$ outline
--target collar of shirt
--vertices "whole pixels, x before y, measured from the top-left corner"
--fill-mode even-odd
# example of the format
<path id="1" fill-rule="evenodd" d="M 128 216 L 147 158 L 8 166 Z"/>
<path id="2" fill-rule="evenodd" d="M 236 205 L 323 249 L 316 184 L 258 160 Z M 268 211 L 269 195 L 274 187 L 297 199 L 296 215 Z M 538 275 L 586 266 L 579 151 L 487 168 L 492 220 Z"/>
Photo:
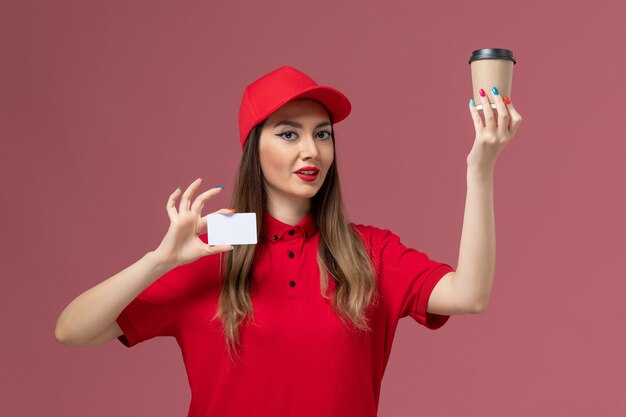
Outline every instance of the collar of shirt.
<path id="1" fill-rule="evenodd" d="M 313 216 L 310 212 L 296 225 L 291 225 L 284 223 L 273 217 L 266 211 L 264 214 L 264 235 L 267 241 L 274 243 L 284 240 L 298 239 L 302 237 L 306 240 L 311 239 L 318 230 L 316 222 Z"/>

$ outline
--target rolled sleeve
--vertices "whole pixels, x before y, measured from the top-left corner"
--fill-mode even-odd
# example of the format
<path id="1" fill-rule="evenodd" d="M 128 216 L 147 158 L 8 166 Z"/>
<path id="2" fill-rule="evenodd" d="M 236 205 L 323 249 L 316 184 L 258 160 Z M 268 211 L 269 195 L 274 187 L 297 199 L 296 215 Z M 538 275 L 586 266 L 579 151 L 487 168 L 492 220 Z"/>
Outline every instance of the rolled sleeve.
<path id="1" fill-rule="evenodd" d="M 176 287 L 167 283 L 177 278 L 178 271 L 174 269 L 165 274 L 139 294 L 120 314 L 116 320 L 123 333 L 118 339 L 125 346 L 129 347 L 158 336 L 175 336 L 178 322 L 180 302 L 180 293 L 175 291 Z"/>
<path id="2" fill-rule="evenodd" d="M 434 288 L 441 278 L 454 270 L 450 265 L 430 259 L 426 253 L 405 246 L 397 235 L 386 229 L 377 229 L 373 241 L 373 247 L 378 249 L 378 259 L 380 279 L 380 287 L 384 297 L 393 313 L 399 318 L 410 316 L 421 325 L 433 330 L 442 327 L 449 319 L 450 315 L 441 315 L 427 312 L 428 300 Z"/>
<path id="3" fill-rule="evenodd" d="M 449 315 L 441 315 L 427 312 L 427 307 L 430 296 L 434 288 L 441 278 L 450 272 L 455 270 L 447 264 L 439 264 L 439 266 L 430 273 L 418 291 L 416 305 L 412 308 L 410 310 L 409 314 L 419 323 L 432 330 L 440 328 L 447 322 L 450 317 Z"/>

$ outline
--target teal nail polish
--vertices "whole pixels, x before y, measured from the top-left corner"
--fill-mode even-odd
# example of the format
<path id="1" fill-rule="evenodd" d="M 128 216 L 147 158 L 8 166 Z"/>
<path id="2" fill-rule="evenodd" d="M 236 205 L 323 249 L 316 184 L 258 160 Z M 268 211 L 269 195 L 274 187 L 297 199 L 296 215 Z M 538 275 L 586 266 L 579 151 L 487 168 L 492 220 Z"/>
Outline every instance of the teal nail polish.
<path id="1" fill-rule="evenodd" d="M 223 189 L 224 187 L 220 185 L 219 185 L 214 188 L 219 188 Z"/>
<path id="2" fill-rule="evenodd" d="M 474 98 L 470 99 L 470 105 L 473 107 L 475 107 L 475 103 L 473 99 Z"/>
<path id="3" fill-rule="evenodd" d="M 492 91 L 494 95 L 499 95 L 499 93 L 498 89 L 494 86 L 493 88 L 492 86 Z"/>

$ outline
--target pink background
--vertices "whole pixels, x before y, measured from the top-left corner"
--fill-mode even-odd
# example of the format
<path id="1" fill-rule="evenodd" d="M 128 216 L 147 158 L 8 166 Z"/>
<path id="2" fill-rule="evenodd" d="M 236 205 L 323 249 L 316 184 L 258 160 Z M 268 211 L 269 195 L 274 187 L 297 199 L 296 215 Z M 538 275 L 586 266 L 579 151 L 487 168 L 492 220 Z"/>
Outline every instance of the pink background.
<path id="1" fill-rule="evenodd" d="M 623 5 L 617 1 L 422 2 L 408 1 L 225 2 L 79 1 L 2 1 L 0 8 L 0 109 L 2 216 L 1 345 L 0 411 L 4 416 L 98 416 L 123 415 L 186 416 L 190 396 L 181 355 L 173 338 L 158 338 L 129 350 L 117 341 L 93 348 L 68 348 L 54 341 L 54 326 L 61 311 L 75 297 L 139 259 L 157 246 L 170 224 L 164 206 L 171 191 L 202 176 L 205 189 L 222 183 L 226 191 L 206 206 L 205 214 L 227 206 L 240 153 L 236 115 L 243 88 L 257 77 L 282 65 L 291 65 L 346 93 L 354 107 L 350 117 L 336 126 L 338 160 L 350 220 L 392 229 L 408 244 L 443 262 L 457 264 L 465 198 L 465 159 L 473 143 L 474 130 L 467 105 L 471 92 L 468 57 L 475 48 L 511 48 L 517 58 L 511 98 L 525 120 L 516 136 L 499 157 L 495 174 L 497 241 L 496 282 L 486 313 L 453 317 L 443 329 L 431 333 L 408 318 L 401 320 L 382 387 L 379 416 L 626 416 L 624 296 L 625 175 L 624 96 Z"/>

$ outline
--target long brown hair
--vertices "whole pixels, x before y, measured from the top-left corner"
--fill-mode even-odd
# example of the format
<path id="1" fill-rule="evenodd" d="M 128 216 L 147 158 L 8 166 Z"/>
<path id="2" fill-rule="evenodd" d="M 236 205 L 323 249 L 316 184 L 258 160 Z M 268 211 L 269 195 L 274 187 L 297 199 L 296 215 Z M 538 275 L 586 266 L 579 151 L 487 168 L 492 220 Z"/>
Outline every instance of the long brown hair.
<path id="1" fill-rule="evenodd" d="M 317 224 L 320 235 L 317 259 L 320 272 L 320 290 L 323 297 L 331 300 L 332 308 L 345 326 L 349 320 L 359 330 L 371 331 L 366 315 L 368 307 L 374 304 L 378 298 L 375 271 L 366 249 L 356 230 L 349 224 L 344 213 L 338 173 L 336 154 L 322 187 L 311 200 L 311 212 Z M 220 271 L 223 281 L 217 312 L 213 319 L 222 320 L 227 348 L 231 360 L 239 345 L 239 325 L 247 319 L 254 319 L 254 312 L 249 291 L 250 276 L 255 256 L 256 245 L 241 245 L 221 255 Z M 256 212 L 259 243 L 263 238 L 263 220 L 267 205 L 267 198 L 259 155 L 259 141 L 264 122 L 252 129 L 246 141 L 240 162 L 230 206 L 238 212 Z M 327 293 L 329 274 L 336 282 L 335 289 L 329 297 Z M 332 128 L 331 135 L 334 146 L 335 137 Z"/>

